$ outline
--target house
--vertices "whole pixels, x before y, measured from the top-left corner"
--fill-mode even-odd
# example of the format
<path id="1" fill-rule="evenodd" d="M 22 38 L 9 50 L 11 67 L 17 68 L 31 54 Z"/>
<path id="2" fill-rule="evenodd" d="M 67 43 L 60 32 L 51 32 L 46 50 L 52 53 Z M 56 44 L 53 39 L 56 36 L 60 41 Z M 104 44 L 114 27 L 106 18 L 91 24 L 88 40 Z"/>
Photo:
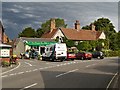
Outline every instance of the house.
<path id="1" fill-rule="evenodd" d="M 5 33 L 4 30 L 2 22 L 0 20 L 0 43 L 6 43 L 11 42 L 11 41 Z"/>
<path id="2" fill-rule="evenodd" d="M 21 53 L 25 53 L 27 50 L 34 49 L 40 54 L 44 53 L 45 46 L 48 45 L 56 43 L 54 40 L 47 38 L 33 38 L 19 37 L 21 38 L 16 38 L 13 42 L 12 46 L 13 48 L 13 54 L 16 54 L 19 58 L 20 54 Z"/>
<path id="3" fill-rule="evenodd" d="M 74 28 L 61 28 L 63 27 L 58 28 L 54 27 L 56 26 L 55 23 L 55 19 L 51 19 L 50 31 L 43 34 L 42 37 L 43 38 L 45 38 L 56 39 L 57 37 L 62 38 L 60 37 L 65 37 L 69 40 L 77 41 L 92 40 L 105 39 L 106 38 L 104 32 L 100 31 L 96 31 L 95 29 L 95 25 L 92 24 L 92 26 L 91 24 L 92 30 L 84 30 L 80 28 L 80 23 L 77 19 L 76 21 L 74 25 L 75 25 Z"/>
<path id="4" fill-rule="evenodd" d="M 3 40 L 4 32 L 3 26 L 0 20 L 0 44 L 3 43 Z"/>

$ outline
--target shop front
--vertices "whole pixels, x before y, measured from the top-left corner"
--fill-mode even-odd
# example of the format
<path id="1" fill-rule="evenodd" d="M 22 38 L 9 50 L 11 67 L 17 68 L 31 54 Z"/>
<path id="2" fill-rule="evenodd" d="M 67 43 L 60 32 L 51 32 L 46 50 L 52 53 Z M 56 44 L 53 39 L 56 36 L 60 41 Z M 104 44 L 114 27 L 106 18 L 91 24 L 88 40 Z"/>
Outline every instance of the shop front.
<path id="1" fill-rule="evenodd" d="M 43 54 L 45 49 L 45 46 L 57 43 L 55 42 L 34 42 L 28 41 L 26 42 L 25 43 L 25 51 L 32 49 L 36 50 L 39 54 Z"/>

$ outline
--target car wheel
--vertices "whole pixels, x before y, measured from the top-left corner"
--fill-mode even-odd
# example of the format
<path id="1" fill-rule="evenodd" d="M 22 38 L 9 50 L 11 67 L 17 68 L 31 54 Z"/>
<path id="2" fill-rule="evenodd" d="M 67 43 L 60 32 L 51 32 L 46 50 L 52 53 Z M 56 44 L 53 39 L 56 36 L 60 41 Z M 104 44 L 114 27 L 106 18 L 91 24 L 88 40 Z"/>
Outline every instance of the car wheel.
<path id="1" fill-rule="evenodd" d="M 74 59 L 70 59 L 73 61 L 74 61 Z"/>
<path id="2" fill-rule="evenodd" d="M 104 59 L 104 57 L 100 57 L 100 59 Z"/>
<path id="3" fill-rule="evenodd" d="M 88 58 L 88 60 L 91 60 L 91 58 Z"/>

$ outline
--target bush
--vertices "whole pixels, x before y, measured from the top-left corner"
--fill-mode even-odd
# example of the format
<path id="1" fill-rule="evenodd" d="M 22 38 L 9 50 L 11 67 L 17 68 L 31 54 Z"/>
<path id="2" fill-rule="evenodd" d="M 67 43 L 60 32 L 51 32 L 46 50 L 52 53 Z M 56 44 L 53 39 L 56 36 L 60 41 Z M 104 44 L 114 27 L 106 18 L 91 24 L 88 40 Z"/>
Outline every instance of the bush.
<path id="1" fill-rule="evenodd" d="M 38 55 L 38 60 L 41 60 L 41 55 Z"/>
<path id="2" fill-rule="evenodd" d="M 107 57 L 109 57 L 120 56 L 120 50 L 118 51 L 114 51 L 108 50 L 110 51 L 103 51 L 104 55 Z"/>
<path id="3" fill-rule="evenodd" d="M 8 61 L 3 60 L 1 63 L 1 64 L 3 67 L 10 66 L 10 62 Z"/>

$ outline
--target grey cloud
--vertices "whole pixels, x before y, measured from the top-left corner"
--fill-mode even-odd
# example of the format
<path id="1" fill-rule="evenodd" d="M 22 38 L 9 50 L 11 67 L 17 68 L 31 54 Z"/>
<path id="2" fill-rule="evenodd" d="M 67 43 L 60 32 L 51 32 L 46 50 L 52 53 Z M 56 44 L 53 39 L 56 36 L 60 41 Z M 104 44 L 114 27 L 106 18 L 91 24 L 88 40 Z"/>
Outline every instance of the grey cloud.
<path id="1" fill-rule="evenodd" d="M 118 2 L 120 0 L 96 0 L 98 1 L 94 0 L 58 0 L 60 1 L 56 0 L 43 0 L 45 1 L 41 0 L 27 0 L 26 2 Z M 4 2 L 16 2 L 16 0 L 1 0 Z M 25 2 L 24 0 L 17 0 L 17 2 Z"/>
<path id="2" fill-rule="evenodd" d="M 77 3 L 73 2 L 55 3 L 54 1 L 54 3 L 30 2 L 18 2 L 14 3 L 4 2 L 3 5 L 3 20 L 6 19 L 8 20 L 8 23 L 5 23 L 5 26 L 10 27 L 10 28 L 6 28 L 6 32 L 7 32 L 12 29 L 11 28 L 17 30 L 15 36 L 11 35 L 9 31 L 9 36 L 10 38 L 14 38 L 18 33 L 22 31 L 25 26 L 31 26 L 36 29 L 40 27 L 41 23 L 44 22 L 49 19 L 55 17 L 61 18 L 65 19 L 66 23 L 67 25 L 68 23 L 68 27 L 73 27 L 75 20 L 80 20 L 81 26 L 85 26 L 85 25 L 89 24 L 95 20 L 96 20 L 101 17 L 107 17 L 113 22 L 117 29 L 117 24 L 118 10 L 117 3 L 101 3 L 90 2 L 86 3 L 81 2 Z M 12 22 L 17 24 L 16 28 L 11 27 L 9 23 L 10 22 Z M 12 9 L 14 11 L 7 11 L 7 9 L 11 10 Z M 15 11 L 16 9 L 16 13 Z M 20 12 L 17 12 L 18 11 Z"/>

